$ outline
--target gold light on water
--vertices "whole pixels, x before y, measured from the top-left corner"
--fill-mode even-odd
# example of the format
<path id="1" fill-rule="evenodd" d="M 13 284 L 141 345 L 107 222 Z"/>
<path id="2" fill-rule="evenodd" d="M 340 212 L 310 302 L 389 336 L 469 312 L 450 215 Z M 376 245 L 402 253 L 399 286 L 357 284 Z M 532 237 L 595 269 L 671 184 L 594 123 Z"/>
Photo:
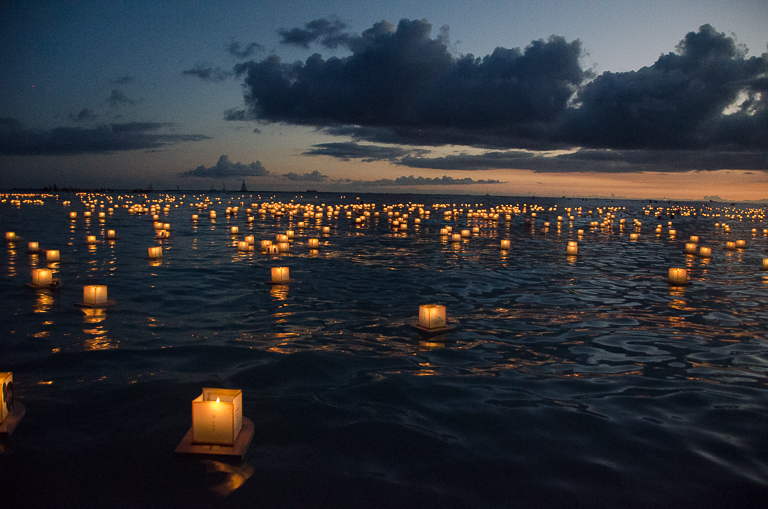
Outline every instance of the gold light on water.
<path id="1" fill-rule="evenodd" d="M 684 251 L 687 254 L 696 254 L 697 249 L 697 245 L 694 243 L 686 243 Z"/>
<path id="2" fill-rule="evenodd" d="M 569 241 L 567 246 L 566 253 L 568 255 L 578 255 L 578 243 L 575 241 Z"/>
<path id="3" fill-rule="evenodd" d="M 467 229 L 463 229 L 465 230 L 461 230 L 460 236 L 464 238 L 469 238 L 471 235 L 471 231 Z"/>
<path id="4" fill-rule="evenodd" d="M 28 251 L 33 252 L 37 252 L 39 249 L 39 243 L 37 242 L 29 242 L 28 245 Z"/>
<path id="5" fill-rule="evenodd" d="M 280 283 L 289 281 L 289 267 L 273 267 L 271 270 L 272 283 Z"/>
<path id="6" fill-rule="evenodd" d="M 255 237 L 251 235 L 244 237 L 245 242 L 246 242 L 250 245 L 254 245 L 255 243 Z"/>
<path id="7" fill-rule="evenodd" d="M 308 247 L 311 249 L 318 249 L 319 247 L 319 239 L 313 238 L 309 239 L 308 240 Z"/>
<path id="8" fill-rule="evenodd" d="M 73 211 L 69 213 L 69 214 L 70 219 L 76 219 L 77 217 L 77 212 Z"/>
<path id="9" fill-rule="evenodd" d="M 503 250 L 509 250 L 511 245 L 511 244 L 510 240 L 508 240 L 504 239 L 506 240 L 501 240 L 500 244 L 500 248 Z"/>
<path id="10" fill-rule="evenodd" d="M 451 237 L 451 241 L 454 242 L 461 242 L 462 240 L 462 235 L 458 233 L 453 233 Z"/>
<path id="11" fill-rule="evenodd" d="M 630 240 L 634 241 L 638 240 L 639 236 L 639 234 L 635 233 L 631 233 L 630 236 Z"/>
<path id="12" fill-rule="evenodd" d="M 692 243 L 697 244 L 699 241 L 699 237 L 697 236 L 690 236 L 689 242 Z"/>
<path id="13" fill-rule="evenodd" d="M 768 258 L 764 258 L 762 261 L 762 270 L 768 270 Z"/>
<path id="14" fill-rule="evenodd" d="M 726 241 L 725 249 L 731 251 L 735 251 L 736 249 L 736 243 L 734 242 L 729 242 L 731 241 L 727 242 Z"/>
<path id="15" fill-rule="evenodd" d="M 441 328 L 446 326 L 446 307 L 441 305 L 433 304 L 419 306 L 419 325 L 424 328 L 431 329 Z"/>
<path id="16" fill-rule="evenodd" d="M 285 253 L 289 252 L 290 248 L 290 244 L 287 242 L 279 242 L 277 246 L 279 252 L 281 253 Z"/>
<path id="17" fill-rule="evenodd" d="M 2 384 L 2 392 L 0 392 L 0 423 L 2 423 L 9 415 L 13 410 L 13 376 L 12 372 L 0 372 L 0 381 Z"/>
<path id="18" fill-rule="evenodd" d="M 675 283 L 687 283 L 687 270 L 682 268 L 670 268 L 668 272 L 668 277 L 670 282 Z"/>
<path id="19" fill-rule="evenodd" d="M 231 226 L 230 229 L 230 234 L 234 235 L 238 235 L 239 233 L 239 227 L 237 226 Z"/>
<path id="20" fill-rule="evenodd" d="M 32 284 L 36 286 L 47 286 L 53 284 L 52 271 L 48 269 L 34 269 L 32 272 Z"/>
<path id="21" fill-rule="evenodd" d="M 744 240 L 737 240 L 735 244 L 736 248 L 740 249 L 744 249 L 746 246 L 746 241 Z"/>
<path id="22" fill-rule="evenodd" d="M 15 232 L 10 231 L 5 233 L 5 241 L 8 242 L 12 242 L 16 240 L 17 238 Z"/>
<path id="23" fill-rule="evenodd" d="M 94 244 L 97 242 L 96 238 L 97 237 L 93 235 L 89 235 L 86 240 L 86 244 Z"/>
<path id="24" fill-rule="evenodd" d="M 60 255 L 59 250 L 47 250 L 46 253 L 46 260 L 49 262 L 56 262 L 60 261 Z"/>
<path id="25" fill-rule="evenodd" d="M 110 239 L 116 239 L 116 234 L 115 230 L 108 230 L 107 234 L 107 238 Z"/>
<path id="26" fill-rule="evenodd" d="M 107 303 L 107 285 L 85 285 L 83 291 L 83 303 L 90 305 L 102 305 Z"/>
<path id="27" fill-rule="evenodd" d="M 699 248 L 699 251 L 698 256 L 702 258 L 711 258 L 711 248 L 703 246 Z"/>
<path id="28" fill-rule="evenodd" d="M 242 429 L 242 390 L 237 390 L 203 388 L 203 394 L 192 401 L 192 418 L 193 442 L 198 443 L 224 445 L 233 445 Z"/>
<path id="29" fill-rule="evenodd" d="M 326 226 L 322 227 L 322 233 L 325 234 L 329 234 L 330 232 L 330 228 L 329 226 Z"/>
<path id="30" fill-rule="evenodd" d="M 251 248 L 250 244 L 246 241 L 239 241 L 237 246 L 237 250 L 240 252 L 247 252 L 251 250 Z"/>

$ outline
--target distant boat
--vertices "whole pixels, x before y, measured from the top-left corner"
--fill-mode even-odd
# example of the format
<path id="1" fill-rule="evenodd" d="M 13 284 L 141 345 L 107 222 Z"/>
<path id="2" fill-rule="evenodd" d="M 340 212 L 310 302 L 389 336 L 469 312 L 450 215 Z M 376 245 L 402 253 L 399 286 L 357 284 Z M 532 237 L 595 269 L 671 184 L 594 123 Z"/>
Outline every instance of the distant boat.
<path id="1" fill-rule="evenodd" d="M 242 184 L 240 190 L 240 192 L 247 192 L 247 190 L 246 185 L 244 180 L 243 179 Z"/>
<path id="2" fill-rule="evenodd" d="M 318 193 L 318 191 L 313 189 L 310 189 L 306 191 L 306 194 L 314 193 Z"/>

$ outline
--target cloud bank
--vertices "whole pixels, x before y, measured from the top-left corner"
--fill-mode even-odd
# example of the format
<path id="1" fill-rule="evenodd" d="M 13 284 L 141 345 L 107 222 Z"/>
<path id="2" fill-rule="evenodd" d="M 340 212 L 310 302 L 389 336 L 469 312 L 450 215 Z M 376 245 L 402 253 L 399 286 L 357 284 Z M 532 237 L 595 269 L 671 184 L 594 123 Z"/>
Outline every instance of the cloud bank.
<path id="1" fill-rule="evenodd" d="M 239 163 L 234 163 L 230 161 L 227 155 L 222 155 L 214 166 L 208 167 L 201 165 L 194 169 L 182 173 L 182 176 L 205 178 L 253 177 L 270 175 L 259 160 L 248 164 Z"/>
<path id="2" fill-rule="evenodd" d="M 139 122 L 105 124 L 90 128 L 76 127 L 59 127 L 47 130 L 28 128 L 18 120 L 13 118 L 0 118 L 0 155 L 28 156 L 33 155 L 66 155 L 92 153 L 106 153 L 122 151 L 157 149 L 183 142 L 194 142 L 211 138 L 197 134 L 175 134 L 159 132 L 173 126 L 167 123 Z M 78 115 L 83 122 L 93 116 L 91 110 L 82 110 Z"/>
<path id="3" fill-rule="evenodd" d="M 419 145 L 423 146 L 453 144 L 505 151 L 523 150 L 583 149 L 578 154 L 543 162 L 530 156 L 507 155 L 505 167 L 515 167 L 520 159 L 527 160 L 536 171 L 554 171 L 548 166 L 559 165 L 562 171 L 572 171 L 577 161 L 595 163 L 598 171 L 658 170 L 669 161 L 673 168 L 714 169 L 716 160 L 725 168 L 768 169 L 765 153 L 768 142 L 768 54 L 751 58 L 735 40 L 707 25 L 685 35 L 674 51 L 660 56 L 655 63 L 636 71 L 595 75 L 581 66 L 582 43 L 557 36 L 531 42 L 525 49 L 497 47 L 489 56 L 451 55 L 447 31 L 444 27 L 435 39 L 431 37 L 432 26 L 425 20 L 402 20 L 395 26 L 383 20 L 357 36 L 346 32 L 344 23 L 320 18 L 300 28 L 279 30 L 283 43 L 306 48 L 315 45 L 346 48 L 351 55 L 325 59 L 317 52 L 303 62 L 283 63 L 277 55 L 236 64 L 234 72 L 243 79 L 245 109 L 228 112 L 228 118 L 316 126 L 330 134 L 350 137 L 356 142 Z M 354 149 L 373 151 L 360 143 L 343 148 L 336 144 L 315 147 L 306 154 L 339 157 L 334 151 L 365 160 L 389 159 L 413 167 L 458 161 L 426 161 L 414 155 L 399 154 L 393 146 L 386 155 L 355 156 Z M 484 166 L 480 159 L 463 158 L 467 165 Z M 484 158 L 497 165 L 500 158 L 493 153 Z"/>

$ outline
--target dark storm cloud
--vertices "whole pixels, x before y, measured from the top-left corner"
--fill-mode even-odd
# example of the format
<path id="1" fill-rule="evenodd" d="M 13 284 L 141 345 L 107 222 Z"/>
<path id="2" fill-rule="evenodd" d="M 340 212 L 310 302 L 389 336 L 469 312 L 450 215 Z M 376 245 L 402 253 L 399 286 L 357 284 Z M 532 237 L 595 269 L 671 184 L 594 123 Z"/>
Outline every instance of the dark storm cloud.
<path id="1" fill-rule="evenodd" d="M 121 151 L 155 149 L 187 141 L 199 141 L 210 138 L 204 135 L 188 134 L 172 134 L 157 132 L 172 126 L 164 123 L 137 122 L 120 124 L 116 123 L 96 126 L 92 128 L 72 127 L 59 127 L 47 130 L 28 128 L 16 119 L 0 118 L 0 155 L 51 155 L 97 153 L 107 153 Z"/>
<path id="2" fill-rule="evenodd" d="M 257 53 L 265 51 L 265 48 L 261 44 L 254 42 L 244 45 L 239 42 L 231 41 L 226 47 L 228 53 L 233 56 L 239 59 L 245 59 L 250 57 Z"/>
<path id="3" fill-rule="evenodd" d="M 187 75 L 196 76 L 204 81 L 219 82 L 223 81 L 231 77 L 234 74 L 230 71 L 225 70 L 219 67 L 206 66 L 202 64 L 199 64 L 191 69 L 182 71 L 182 75 Z"/>
<path id="4" fill-rule="evenodd" d="M 593 148 L 656 149 L 697 149 L 714 147 L 764 149 L 768 144 L 768 96 L 765 92 L 768 68 L 768 55 L 748 58 L 732 37 L 728 37 L 705 24 L 696 32 L 689 32 L 677 47 L 677 52 L 663 55 L 652 65 L 636 71 L 620 73 L 606 72 L 578 91 L 575 107 L 569 111 L 561 136 L 572 143 Z M 746 100 L 731 114 L 722 113 L 741 96 Z"/>
<path id="5" fill-rule="evenodd" d="M 124 105 L 132 105 L 136 104 L 136 101 L 128 98 L 124 93 L 119 90 L 113 89 L 107 101 L 112 107 L 116 107 Z"/>
<path id="6" fill-rule="evenodd" d="M 339 143 L 326 143 L 313 145 L 313 148 L 303 153 L 305 155 L 324 155 L 333 157 L 341 160 L 348 161 L 352 159 L 360 159 L 364 162 L 369 162 L 385 160 L 392 161 L 396 160 L 414 152 L 421 154 L 427 152 L 423 150 L 406 149 L 399 147 L 388 147 L 372 145 L 363 145 L 352 142 L 341 142 Z"/>
<path id="7" fill-rule="evenodd" d="M 221 155 L 215 166 L 207 167 L 202 165 L 192 170 L 187 171 L 182 174 L 183 176 L 207 178 L 247 177 L 260 176 L 265 176 L 270 174 L 265 168 L 260 161 L 253 162 L 249 164 L 238 163 L 234 163 L 229 160 L 227 155 Z"/>
<path id="8" fill-rule="evenodd" d="M 331 48 L 348 45 L 352 36 L 343 32 L 346 27 L 344 23 L 338 20 L 330 20 L 324 18 L 314 20 L 306 24 L 304 28 L 282 29 L 278 30 L 282 44 L 298 46 L 305 48 L 309 48 L 311 43 L 318 43 L 324 46 Z"/>
<path id="9" fill-rule="evenodd" d="M 490 55 L 479 59 L 469 55 L 456 59 L 449 53 L 446 34 L 433 40 L 430 36 L 432 26 L 424 20 L 401 20 L 396 29 L 384 21 L 347 42 L 352 56 L 324 60 L 319 54 L 312 55 L 304 62 L 285 64 L 274 54 L 259 62 L 247 62 L 236 66 L 236 73 L 245 76 L 246 106 L 259 118 L 270 121 L 323 126 L 355 126 L 390 129 L 398 141 L 435 144 L 469 140 L 493 135 L 511 138 L 538 138 L 543 124 L 554 121 L 563 113 L 574 90 L 589 74 L 580 67 L 581 46 L 579 41 L 568 42 L 559 37 L 536 41 L 523 50 L 498 48 Z M 295 34 L 304 33 L 308 42 L 314 38 L 298 28 Z"/>
<path id="10" fill-rule="evenodd" d="M 446 29 L 435 39 L 430 37 L 431 25 L 424 20 L 401 20 L 397 27 L 382 21 L 360 35 L 349 35 L 342 23 L 317 20 L 302 28 L 281 31 L 285 42 L 306 47 L 333 35 L 352 53 L 344 58 L 311 56 L 304 62 L 284 63 L 275 55 L 237 65 L 234 73 L 244 78 L 245 109 L 227 118 L 316 126 L 327 134 L 351 137 L 354 141 L 431 146 L 453 144 L 492 149 L 524 149 L 536 151 L 580 148 L 618 151 L 600 162 L 565 156 L 527 161 L 538 171 L 554 171 L 552 164 L 562 165 L 561 171 L 590 170 L 576 164 L 589 162 L 604 171 L 658 171 L 668 163 L 672 168 L 715 169 L 716 164 L 766 170 L 761 154 L 768 145 L 768 54 L 748 58 L 743 47 L 708 25 L 686 35 L 674 52 L 663 55 L 653 64 L 636 71 L 617 73 L 606 72 L 596 78 L 579 63 L 583 55 L 579 40 L 569 42 L 558 36 L 533 42 L 524 49 L 497 48 L 485 57 L 451 55 Z M 309 154 L 341 157 L 343 147 L 314 147 Z M 412 155 L 400 162 L 408 165 L 431 164 Z"/>
<path id="11" fill-rule="evenodd" d="M 281 175 L 285 178 L 292 181 L 311 182 L 323 182 L 329 178 L 316 170 L 310 173 L 301 174 L 297 174 L 293 172 L 288 173 Z"/>

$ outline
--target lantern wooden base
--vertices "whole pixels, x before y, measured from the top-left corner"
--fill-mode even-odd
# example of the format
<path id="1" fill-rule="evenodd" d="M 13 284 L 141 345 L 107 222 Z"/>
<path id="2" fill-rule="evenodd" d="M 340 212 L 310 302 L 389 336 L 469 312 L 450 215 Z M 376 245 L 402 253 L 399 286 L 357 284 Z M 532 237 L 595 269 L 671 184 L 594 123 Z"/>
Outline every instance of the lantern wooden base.
<path id="1" fill-rule="evenodd" d="M 40 249 L 36 249 L 38 250 L 29 250 L 25 251 L 25 254 L 39 254 L 44 252 L 46 250 Z"/>
<path id="2" fill-rule="evenodd" d="M 51 283 L 47 285 L 36 285 L 32 283 L 27 283 L 24 285 L 35 290 L 40 289 L 59 289 L 62 285 L 60 279 L 52 279 Z"/>
<path id="3" fill-rule="evenodd" d="M 427 328 L 417 324 L 411 324 L 411 329 L 419 333 L 423 337 L 431 337 L 446 333 L 455 332 L 458 328 L 445 325 L 447 326 L 436 328 Z"/>
<path id="4" fill-rule="evenodd" d="M 19 401 L 15 401 L 13 405 L 13 411 L 7 415 L 4 421 L 0 425 L 0 440 L 9 437 L 14 431 L 19 422 L 24 416 L 26 412 L 25 407 Z"/>
<path id="5" fill-rule="evenodd" d="M 87 241 L 86 240 L 85 245 L 95 245 L 102 244 L 103 242 L 99 240 L 97 240 L 95 241 L 89 242 Z"/>
<path id="6" fill-rule="evenodd" d="M 98 304 L 91 304 L 83 302 L 79 302 L 74 304 L 74 306 L 82 308 L 91 308 L 93 309 L 115 307 L 116 302 L 112 300 L 108 300 L 104 303 Z"/>
<path id="7" fill-rule="evenodd" d="M 761 266 L 760 270 L 763 271 L 768 271 L 768 268 L 762 268 Z"/>
<path id="8" fill-rule="evenodd" d="M 110 241 L 121 240 L 121 238 L 119 237 L 112 237 L 112 238 L 104 236 L 104 241 Z"/>
<path id="9" fill-rule="evenodd" d="M 271 285 L 284 285 L 286 284 L 295 282 L 295 280 L 293 279 L 289 279 L 287 280 L 275 282 L 276 281 L 270 281 L 266 282 L 266 284 Z"/>
<path id="10" fill-rule="evenodd" d="M 689 281 L 681 282 L 675 282 L 667 278 L 666 281 L 670 286 L 678 286 L 680 287 L 685 286 L 689 286 L 693 283 Z"/>
<path id="11" fill-rule="evenodd" d="M 193 443 L 193 428 L 190 428 L 180 443 L 175 450 L 175 454 L 186 455 L 206 455 L 236 457 L 242 460 L 250 445 L 254 434 L 255 428 L 253 423 L 248 418 L 242 417 L 242 428 L 233 445 L 232 446 L 224 445 L 203 444 Z"/>
<path id="12" fill-rule="evenodd" d="M 150 257 L 144 257 L 144 260 L 153 261 L 158 261 L 166 258 L 164 257 L 166 256 L 162 255 L 158 257 L 148 258 Z"/>

